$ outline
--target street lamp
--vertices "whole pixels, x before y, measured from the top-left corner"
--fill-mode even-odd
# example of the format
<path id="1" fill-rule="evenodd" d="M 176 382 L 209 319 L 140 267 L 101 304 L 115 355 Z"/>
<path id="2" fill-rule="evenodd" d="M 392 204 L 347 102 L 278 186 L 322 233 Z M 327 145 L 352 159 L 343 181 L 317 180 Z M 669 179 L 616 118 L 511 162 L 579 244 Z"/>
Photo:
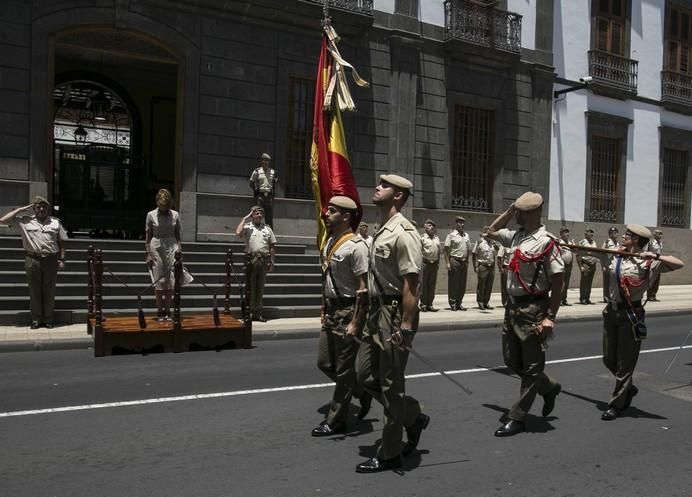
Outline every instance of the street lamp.
<path id="1" fill-rule="evenodd" d="M 74 139 L 77 146 L 83 146 L 86 144 L 87 136 L 88 138 L 88 133 L 83 126 L 80 125 L 75 129 L 74 134 Z"/>
<path id="2" fill-rule="evenodd" d="M 97 94 L 92 97 L 90 104 L 93 114 L 94 120 L 101 121 L 106 121 L 106 113 L 109 102 L 103 90 L 99 90 Z"/>

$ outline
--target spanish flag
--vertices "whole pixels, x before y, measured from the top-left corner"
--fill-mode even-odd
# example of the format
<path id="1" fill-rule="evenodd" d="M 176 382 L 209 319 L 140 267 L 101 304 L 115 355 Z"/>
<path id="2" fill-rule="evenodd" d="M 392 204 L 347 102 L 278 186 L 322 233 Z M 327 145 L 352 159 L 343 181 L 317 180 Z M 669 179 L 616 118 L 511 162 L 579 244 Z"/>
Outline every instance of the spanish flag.
<path id="1" fill-rule="evenodd" d="M 356 230 L 362 216 L 361 205 L 348 156 L 344 131 L 340 110 L 354 110 L 354 106 L 348 90 L 343 72 L 344 66 L 352 69 L 356 83 L 362 87 L 368 84 L 360 78 L 352 66 L 342 59 L 336 48 L 338 37 L 330 25 L 325 23 L 316 81 L 313 121 L 313 140 L 311 150 L 310 166 L 312 186 L 315 202 L 317 225 L 317 245 L 321 251 L 328 237 L 324 219 L 329 200 L 333 195 L 341 195 L 349 197 L 354 200 L 358 207 L 357 214 L 352 222 L 352 229 Z"/>

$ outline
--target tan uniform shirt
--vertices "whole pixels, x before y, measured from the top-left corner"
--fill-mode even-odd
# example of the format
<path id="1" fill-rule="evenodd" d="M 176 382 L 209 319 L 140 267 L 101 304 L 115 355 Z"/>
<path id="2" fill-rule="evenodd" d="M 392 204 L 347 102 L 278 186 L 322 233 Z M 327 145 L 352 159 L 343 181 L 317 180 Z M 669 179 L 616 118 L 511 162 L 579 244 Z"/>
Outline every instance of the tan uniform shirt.
<path id="1" fill-rule="evenodd" d="M 560 245 L 560 250 L 561 256 L 565 265 L 572 264 L 574 256 L 572 249 Z M 567 243 L 573 245 L 575 244 L 575 240 L 571 239 L 565 242 L 564 240 L 560 239 L 561 242 Z"/>
<path id="2" fill-rule="evenodd" d="M 617 250 L 621 248 L 620 243 L 609 238 L 603 243 L 602 247 L 608 249 L 613 250 Z M 602 263 L 604 265 L 604 269 L 607 269 L 610 265 L 615 255 L 603 254 Z"/>
<path id="3" fill-rule="evenodd" d="M 420 274 L 422 266 L 422 251 L 420 237 L 413 226 L 401 213 L 397 213 L 384 224 L 374 236 L 369 255 L 370 270 L 368 274 L 368 287 L 370 296 L 377 296 L 382 292 L 386 295 L 402 295 L 404 276 L 408 274 Z M 380 284 L 375 283 L 375 277 Z"/>
<path id="4" fill-rule="evenodd" d="M 657 241 L 654 237 L 649 242 L 648 247 L 648 251 L 661 255 L 662 254 L 663 246 L 662 242 Z"/>
<path id="5" fill-rule="evenodd" d="M 266 172 L 263 167 L 258 167 L 252 173 L 249 181 L 253 189 L 259 190 L 261 192 L 270 192 L 272 191 L 275 179 L 275 172 L 272 168 L 268 168 Z"/>
<path id="6" fill-rule="evenodd" d="M 589 252 L 583 252 L 580 258 L 583 263 L 591 265 L 595 265 L 598 260 L 598 258 Z M 580 246 L 587 247 L 592 247 L 597 248 L 597 245 L 595 241 L 590 242 L 586 239 L 582 239 L 579 243 Z"/>
<path id="7" fill-rule="evenodd" d="M 67 240 L 67 235 L 58 218 L 48 216 L 43 223 L 37 219 L 35 215 L 28 216 L 18 216 L 9 224 L 14 228 L 18 230 L 22 239 L 23 247 L 28 252 L 40 256 L 45 256 L 59 253 L 59 249 L 58 240 L 63 241 Z"/>
<path id="8" fill-rule="evenodd" d="M 276 238 L 271 228 L 263 223 L 258 227 L 253 224 L 255 223 L 246 223 L 240 237 L 245 239 L 245 254 L 254 254 L 259 253 L 265 255 L 269 255 L 271 246 L 276 244 Z"/>
<path id="9" fill-rule="evenodd" d="M 482 238 L 480 240 L 476 241 L 472 250 L 472 253 L 476 255 L 476 259 L 479 264 L 494 266 L 495 262 L 496 253 L 495 246 L 486 239 Z"/>
<path id="10" fill-rule="evenodd" d="M 498 251 L 497 255 L 501 260 L 501 264 L 503 268 L 507 268 L 511 254 L 511 250 L 507 247 L 501 245 Z"/>
<path id="11" fill-rule="evenodd" d="M 440 240 L 438 236 L 434 235 L 431 237 L 426 234 L 421 235 L 422 251 L 422 256 L 425 261 L 434 263 L 438 261 L 440 256 Z"/>
<path id="12" fill-rule="evenodd" d="M 512 260 L 518 247 L 526 256 L 533 256 L 543 252 L 551 240 L 557 240 L 554 236 L 545 230 L 545 225 L 541 226 L 531 233 L 527 233 L 523 230 L 517 231 L 504 228 L 498 231 L 496 237 L 504 246 L 510 247 L 511 256 Z M 550 290 L 552 275 L 564 272 L 564 264 L 560 254 L 560 250 L 556 243 L 551 253 L 547 254 L 544 260 L 543 268 L 540 272 L 534 287 L 534 293 L 544 293 Z M 536 262 L 519 262 L 519 275 L 527 287 L 531 285 L 536 271 Z M 508 272 L 508 294 L 514 296 L 521 296 L 528 294 L 519 282 L 514 272 Z"/>
<path id="13" fill-rule="evenodd" d="M 366 243 L 359 237 L 357 236 L 343 243 L 332 255 L 329 265 L 331 276 L 328 272 L 325 276 L 325 282 L 324 295 L 328 298 L 352 298 L 356 296 L 356 292 L 360 286 L 358 277 L 368 272 L 368 249 Z M 327 255 L 332 245 L 335 241 L 333 237 L 330 237 L 322 253 L 323 260 L 326 260 Z M 336 283 L 338 294 L 334 288 L 334 283 Z"/>
<path id="14" fill-rule="evenodd" d="M 368 236 L 367 238 L 364 238 L 360 235 L 357 236 L 367 245 L 368 251 L 372 244 L 373 237 L 369 235 Z"/>
<path id="15" fill-rule="evenodd" d="M 668 272 L 671 270 L 660 261 L 653 260 L 650 261 L 648 281 L 644 280 L 640 286 L 629 286 L 630 292 L 630 299 L 633 301 L 639 301 L 643 299 L 646 291 L 654 282 L 657 276 L 662 273 Z M 646 271 L 647 261 L 643 259 L 626 256 L 622 258 L 621 273 L 621 277 L 635 278 L 635 282 L 639 279 L 646 278 Z M 614 256 L 609 268 L 610 285 L 609 286 L 609 295 L 611 302 L 623 302 L 619 288 L 619 283 L 616 277 L 617 256 Z"/>
<path id="16" fill-rule="evenodd" d="M 457 230 L 454 230 L 447 235 L 444 243 L 444 247 L 449 248 L 449 256 L 460 258 L 467 261 L 471 242 L 468 233 L 461 233 Z"/>

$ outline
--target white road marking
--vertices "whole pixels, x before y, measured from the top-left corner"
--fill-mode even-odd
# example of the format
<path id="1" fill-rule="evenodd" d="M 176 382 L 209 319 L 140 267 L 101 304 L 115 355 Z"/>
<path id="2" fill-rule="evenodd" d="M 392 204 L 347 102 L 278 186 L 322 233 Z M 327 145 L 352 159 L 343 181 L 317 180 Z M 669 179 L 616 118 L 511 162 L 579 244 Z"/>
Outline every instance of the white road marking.
<path id="1" fill-rule="evenodd" d="M 333 383 L 323 383 L 265 388 L 179 396 L 154 398 L 94 404 L 89 404 L 30 410 L 0 412 L 0 418 L 3 418 L 78 411 L 154 404 L 229 397 L 258 394 L 282 392 L 332 387 Z M 476 373 L 504 369 L 504 365 L 492 368 L 474 368 L 461 370 L 445 371 L 448 375 Z M 547 364 L 556 364 L 601 359 L 602 355 L 597 355 L 547 361 Z M 655 349 L 641 350 L 640 354 L 676 351 L 680 349 L 680 346 Z M 439 372 L 431 372 L 418 374 L 407 375 L 406 379 L 411 379 L 441 376 Z M 691 349 L 692 345 L 687 345 L 683 349 Z"/>

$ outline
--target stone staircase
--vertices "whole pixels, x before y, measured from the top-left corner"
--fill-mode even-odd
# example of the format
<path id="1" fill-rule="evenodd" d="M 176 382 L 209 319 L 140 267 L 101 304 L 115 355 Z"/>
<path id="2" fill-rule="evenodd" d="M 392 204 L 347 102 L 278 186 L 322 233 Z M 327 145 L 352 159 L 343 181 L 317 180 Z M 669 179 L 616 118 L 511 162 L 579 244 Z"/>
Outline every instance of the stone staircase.
<path id="1" fill-rule="evenodd" d="M 144 262 L 143 241 L 88 239 L 75 238 L 67 241 L 65 269 L 58 274 L 56 297 L 56 323 L 65 324 L 85 322 L 88 285 L 86 257 L 89 244 L 103 251 L 104 270 L 103 281 L 103 307 L 106 314 L 135 313 L 137 306 L 136 294 L 147 288 L 151 281 Z M 321 276 L 318 256 L 304 245 L 279 243 L 277 247 L 276 268 L 268 275 L 264 301 L 265 316 L 269 318 L 318 316 L 320 308 Z M 24 267 L 24 254 L 19 237 L 0 236 L 0 325 L 25 325 L 30 321 L 28 288 Z M 232 249 L 234 266 L 239 278 L 243 279 L 243 243 L 183 242 L 184 263 L 188 270 L 217 294 L 219 308 L 223 310 L 226 250 Z M 182 312 L 212 310 L 212 294 L 198 282 L 194 282 L 182 289 Z M 145 314 L 155 313 L 156 308 L 153 289 L 142 295 Z M 232 281 L 231 312 L 240 316 L 239 290 L 237 283 Z M 127 287 L 110 275 L 106 269 L 112 271 Z"/>

